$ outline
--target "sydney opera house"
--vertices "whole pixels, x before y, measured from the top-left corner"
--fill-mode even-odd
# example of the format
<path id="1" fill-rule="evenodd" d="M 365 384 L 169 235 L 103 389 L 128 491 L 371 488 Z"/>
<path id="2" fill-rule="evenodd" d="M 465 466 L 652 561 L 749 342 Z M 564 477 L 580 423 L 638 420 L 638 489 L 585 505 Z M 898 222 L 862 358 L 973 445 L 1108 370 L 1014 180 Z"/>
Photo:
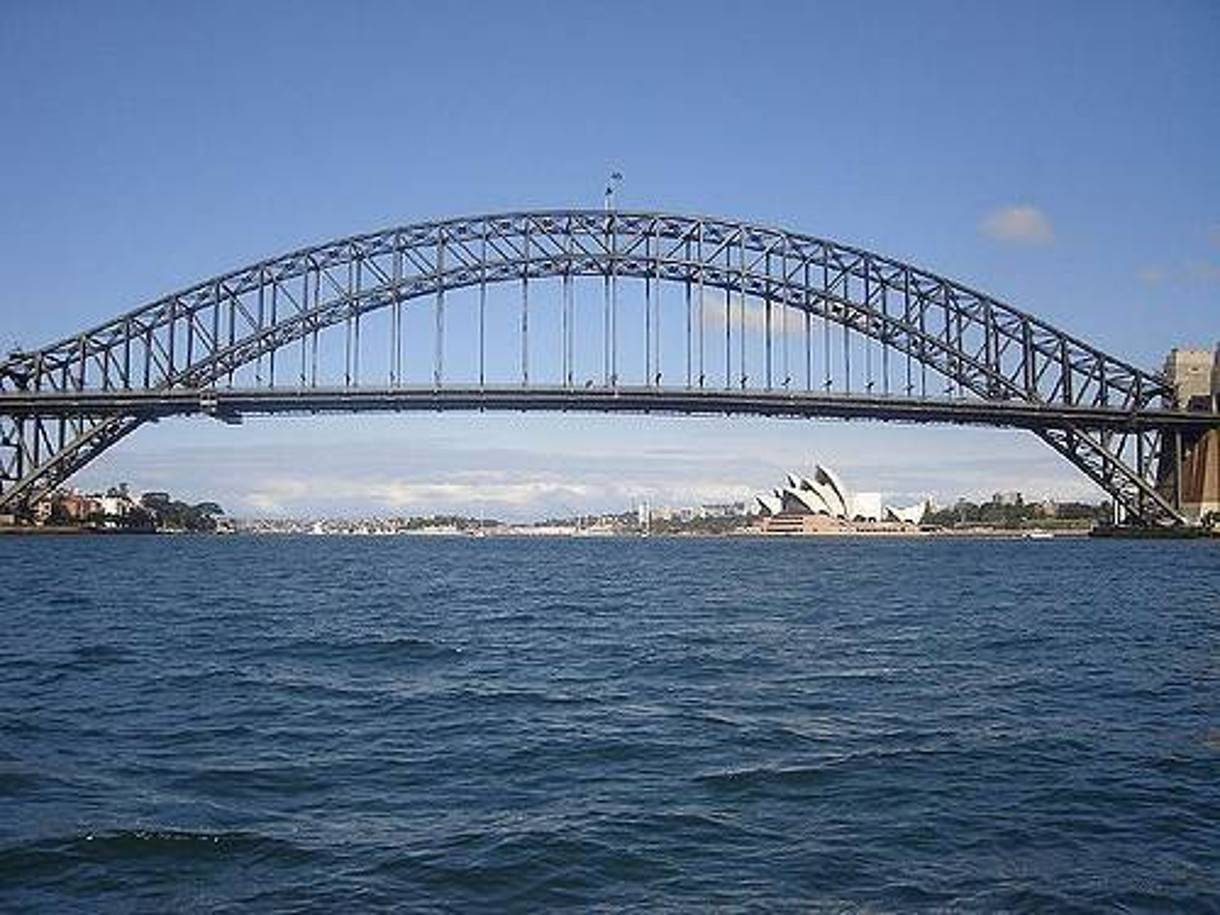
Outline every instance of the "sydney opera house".
<path id="1" fill-rule="evenodd" d="M 904 508 L 883 506 L 880 492 L 851 492 L 831 468 L 817 464 L 811 476 L 788 473 L 785 485 L 757 497 L 759 527 L 767 533 L 808 533 L 831 532 L 861 524 L 873 529 L 901 525 L 919 525 L 926 507 L 923 503 Z"/>

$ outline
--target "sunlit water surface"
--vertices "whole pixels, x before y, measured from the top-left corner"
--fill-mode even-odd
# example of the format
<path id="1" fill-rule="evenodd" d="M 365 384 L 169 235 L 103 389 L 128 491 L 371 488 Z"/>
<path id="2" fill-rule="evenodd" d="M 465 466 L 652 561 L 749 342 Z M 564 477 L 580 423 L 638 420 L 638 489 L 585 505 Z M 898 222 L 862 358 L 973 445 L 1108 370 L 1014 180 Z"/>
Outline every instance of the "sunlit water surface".
<path id="1" fill-rule="evenodd" d="M 894 540 L 478 540 L 415 538 L 7 538 L 0 538 L 0 910 L 53 912 L 276 911 L 817 910 L 1217 911 L 1220 907 L 1220 543 Z"/>

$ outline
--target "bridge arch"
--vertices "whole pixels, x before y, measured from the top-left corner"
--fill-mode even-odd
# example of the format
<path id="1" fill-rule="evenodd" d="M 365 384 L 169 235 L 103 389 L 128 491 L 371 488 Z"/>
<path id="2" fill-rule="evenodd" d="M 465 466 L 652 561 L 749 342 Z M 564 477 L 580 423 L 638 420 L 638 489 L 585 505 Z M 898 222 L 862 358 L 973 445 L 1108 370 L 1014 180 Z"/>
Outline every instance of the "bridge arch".
<path id="1" fill-rule="evenodd" d="M 771 362 L 772 308 L 787 309 L 840 328 L 931 369 L 989 409 L 1023 405 L 1033 430 L 1113 496 L 1133 517 L 1173 523 L 1183 518 L 1155 472 L 1167 439 L 1153 414 L 1171 392 L 1161 377 L 1136 367 L 999 300 L 920 268 L 852 246 L 785 230 L 705 217 L 579 210 L 550 210 L 462 218 L 402 226 L 309 247 L 214 277 L 39 350 L 12 354 L 0 367 L 0 509 L 37 499 L 152 415 L 127 393 L 198 393 L 205 409 L 209 392 L 242 370 L 267 358 L 274 387 L 276 355 L 300 348 L 300 372 L 287 386 L 312 387 L 307 351 L 325 331 L 355 325 L 358 339 L 361 318 L 389 309 L 397 320 L 403 304 L 427 298 L 435 301 L 437 341 L 443 340 L 443 297 L 459 290 L 519 282 L 527 303 L 529 284 L 548 279 L 601 278 L 608 290 L 621 279 L 683 286 L 689 322 L 690 297 L 714 290 L 758 303 L 765 310 L 766 364 L 751 388 L 795 398 L 787 384 L 775 386 Z M 621 389 L 608 357 L 599 384 L 591 396 Z M 691 387 L 688 346 L 686 385 L 668 385 L 647 371 L 644 386 L 661 392 Z M 443 371 L 443 347 L 439 341 L 432 383 L 438 391 L 454 383 Z M 601 332 L 606 353 L 617 343 L 609 324 Z M 388 388 L 402 386 L 401 368 L 390 367 Z M 571 344 L 565 335 L 564 365 L 571 367 Z M 528 389 L 528 359 L 523 359 L 523 388 Z M 481 339 L 478 389 L 484 387 Z"/>

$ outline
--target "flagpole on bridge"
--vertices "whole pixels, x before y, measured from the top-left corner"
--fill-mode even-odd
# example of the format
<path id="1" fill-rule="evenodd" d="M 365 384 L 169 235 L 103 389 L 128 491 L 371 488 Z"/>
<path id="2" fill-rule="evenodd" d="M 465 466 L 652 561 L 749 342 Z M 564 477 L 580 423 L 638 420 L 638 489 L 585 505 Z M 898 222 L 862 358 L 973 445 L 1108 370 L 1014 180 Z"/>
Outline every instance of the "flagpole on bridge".
<path id="1" fill-rule="evenodd" d="M 604 209 L 607 213 L 613 212 L 615 208 L 614 199 L 616 191 L 623 179 L 622 173 L 618 171 L 614 171 L 609 176 L 604 193 Z"/>

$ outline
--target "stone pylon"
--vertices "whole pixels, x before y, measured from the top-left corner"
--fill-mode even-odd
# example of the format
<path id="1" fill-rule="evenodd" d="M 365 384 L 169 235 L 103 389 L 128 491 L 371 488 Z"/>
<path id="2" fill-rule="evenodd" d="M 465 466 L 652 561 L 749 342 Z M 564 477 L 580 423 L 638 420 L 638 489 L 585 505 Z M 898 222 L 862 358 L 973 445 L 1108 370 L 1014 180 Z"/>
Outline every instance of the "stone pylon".
<path id="1" fill-rule="evenodd" d="M 1182 480 L 1182 509 L 1192 519 L 1198 521 L 1205 518 L 1211 513 L 1220 513 L 1220 428 L 1205 431 L 1195 442 L 1184 445 L 1181 468 Z"/>
<path id="2" fill-rule="evenodd" d="M 1213 354 L 1203 349 L 1175 349 L 1166 357 L 1165 375 L 1176 388 L 1176 407 L 1216 415 L 1217 427 L 1175 438 L 1169 432 L 1163 448 L 1158 475 L 1161 491 L 1169 498 L 1180 498 L 1182 512 L 1193 521 L 1200 522 L 1210 514 L 1220 514 L 1220 345 Z"/>

